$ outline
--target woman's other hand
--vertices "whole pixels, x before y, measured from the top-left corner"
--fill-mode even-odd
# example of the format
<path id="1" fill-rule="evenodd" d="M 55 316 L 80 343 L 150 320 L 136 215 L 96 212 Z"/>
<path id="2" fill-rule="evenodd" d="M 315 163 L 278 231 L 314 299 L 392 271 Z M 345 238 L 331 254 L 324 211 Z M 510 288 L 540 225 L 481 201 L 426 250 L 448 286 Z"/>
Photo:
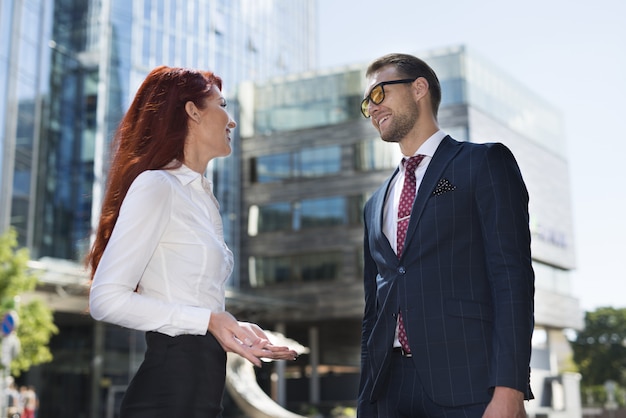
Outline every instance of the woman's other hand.
<path id="1" fill-rule="evenodd" d="M 226 352 L 233 352 L 245 358 L 258 367 L 261 367 L 261 358 L 266 358 L 276 360 L 295 360 L 297 357 L 297 353 L 285 346 L 276 346 L 271 343 L 266 335 L 258 325 L 246 322 L 238 322 L 229 312 L 212 312 L 208 327 L 208 331 L 212 333 Z"/>

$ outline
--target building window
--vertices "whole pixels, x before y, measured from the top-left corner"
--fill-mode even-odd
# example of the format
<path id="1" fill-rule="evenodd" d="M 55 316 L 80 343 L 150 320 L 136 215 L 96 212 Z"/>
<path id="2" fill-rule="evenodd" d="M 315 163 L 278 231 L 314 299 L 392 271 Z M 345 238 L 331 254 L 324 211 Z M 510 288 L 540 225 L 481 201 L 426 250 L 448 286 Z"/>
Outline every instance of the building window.
<path id="1" fill-rule="evenodd" d="M 329 197 L 327 198 L 303 200 L 300 205 L 299 213 L 300 217 L 299 225 L 303 228 L 310 228 L 334 226 L 346 224 L 348 215 L 346 205 L 346 197 Z"/>
<path id="2" fill-rule="evenodd" d="M 448 106 L 458 104 L 462 104 L 466 102 L 466 94 L 465 92 L 466 88 L 465 84 L 465 80 L 461 78 L 454 78 L 452 79 L 446 79 L 441 81 L 442 99 L 441 106 Z"/>
<path id="3" fill-rule="evenodd" d="M 309 254 L 296 257 L 295 259 L 296 263 L 296 281 L 308 281 L 331 280 L 339 279 L 339 273 L 341 265 L 340 253 L 333 252 L 331 253 Z"/>
<path id="4" fill-rule="evenodd" d="M 283 283 L 311 282 L 312 281 L 335 280 L 339 278 L 341 270 L 341 252 L 330 252 L 270 257 L 272 256 L 249 257 L 249 279 L 251 287 L 263 287 Z"/>
<path id="5" fill-rule="evenodd" d="M 279 202 L 263 205 L 251 205 L 248 211 L 248 236 L 256 236 L 260 233 L 283 231 L 298 231 L 304 229 L 330 227 L 342 225 L 362 225 L 362 212 L 365 200 L 365 195 L 356 195 L 354 196 L 337 196 L 302 200 L 291 203 L 287 202 Z"/>
<path id="6" fill-rule="evenodd" d="M 275 154 L 262 156 L 251 159 L 251 183 L 265 183 L 282 181 L 291 177 L 291 156 L 288 152 L 281 154 Z"/>
<path id="7" fill-rule="evenodd" d="M 348 196 L 347 206 L 348 225 L 363 225 L 363 212 L 365 204 L 367 197 L 363 194 L 352 196 Z"/>
<path id="8" fill-rule="evenodd" d="M 257 230 L 262 233 L 264 232 L 283 231 L 291 229 L 291 205 L 285 201 L 280 203 L 276 203 L 260 206 L 258 212 L 258 226 Z"/>
<path id="9" fill-rule="evenodd" d="M 152 57 L 151 44 L 151 34 L 150 27 L 146 25 L 143 29 L 142 40 L 142 61 L 144 65 L 149 66 L 150 60 L 151 55 Z"/>
<path id="10" fill-rule="evenodd" d="M 357 171 L 369 171 L 390 169 L 394 168 L 400 163 L 402 156 L 399 148 L 393 144 L 386 143 L 377 138 L 366 140 L 356 144 L 355 154 L 355 160 L 354 164 Z"/>
<path id="11" fill-rule="evenodd" d="M 331 146 L 320 148 L 306 148 L 301 150 L 296 154 L 297 172 L 300 177 L 318 177 L 326 175 L 338 173 L 341 167 L 341 146 Z"/>
<path id="12" fill-rule="evenodd" d="M 336 145 L 327 147 L 305 148 L 292 153 L 286 153 L 266 155 L 250 159 L 250 181 L 253 183 L 264 183 L 284 181 L 284 180 L 302 178 L 315 178 L 338 173 L 341 169 L 341 146 Z"/>
<path id="13" fill-rule="evenodd" d="M 449 135 L 456 140 L 461 141 L 469 141 L 469 138 L 467 126 L 442 126 L 441 129 Z"/>

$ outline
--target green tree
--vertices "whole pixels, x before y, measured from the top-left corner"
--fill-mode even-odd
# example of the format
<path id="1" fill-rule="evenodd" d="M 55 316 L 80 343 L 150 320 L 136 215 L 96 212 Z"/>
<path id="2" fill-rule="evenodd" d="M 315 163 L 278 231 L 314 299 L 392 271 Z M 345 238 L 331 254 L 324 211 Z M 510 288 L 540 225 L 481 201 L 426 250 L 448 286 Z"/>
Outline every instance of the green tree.
<path id="1" fill-rule="evenodd" d="M 8 312 L 14 311 L 18 318 L 18 324 L 15 331 L 20 343 L 20 351 L 11 364 L 11 374 L 18 375 L 35 365 L 51 361 L 52 355 L 48 347 L 48 343 L 52 335 L 58 333 L 58 328 L 54 325 L 52 312 L 41 300 L 35 299 L 26 303 L 20 303 L 20 295 L 34 290 L 38 281 L 37 277 L 28 269 L 29 251 L 25 248 L 17 249 L 17 233 L 12 229 L 0 236 L 0 315 L 4 316 Z"/>
<path id="2" fill-rule="evenodd" d="M 602 385 L 608 380 L 613 380 L 621 386 L 626 386 L 626 309 L 617 309 L 610 307 L 604 307 L 592 312 L 585 312 L 585 329 L 577 334 L 576 340 L 572 344 L 574 359 L 582 375 L 582 386 L 587 387 L 598 385 Z"/>

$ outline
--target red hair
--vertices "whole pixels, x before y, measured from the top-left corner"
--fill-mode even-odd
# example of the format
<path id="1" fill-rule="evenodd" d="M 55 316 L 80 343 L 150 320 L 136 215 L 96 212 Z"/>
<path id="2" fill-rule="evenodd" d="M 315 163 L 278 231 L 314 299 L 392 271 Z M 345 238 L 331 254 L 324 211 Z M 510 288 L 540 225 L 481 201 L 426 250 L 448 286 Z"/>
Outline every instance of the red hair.
<path id="1" fill-rule="evenodd" d="M 135 178 L 145 170 L 161 169 L 174 160 L 178 160 L 178 167 L 184 160 L 184 148 L 188 130 L 188 116 L 184 106 L 189 100 L 201 109 L 205 108 L 205 99 L 211 95 L 210 90 L 215 85 L 221 91 L 222 79 L 211 72 L 161 66 L 150 72 L 138 90 L 130 107 L 120 123 L 113 142 L 113 156 L 109 171 L 106 190 L 95 240 L 86 261 L 91 268 L 91 278 L 94 275 L 117 219 L 122 202 Z"/>

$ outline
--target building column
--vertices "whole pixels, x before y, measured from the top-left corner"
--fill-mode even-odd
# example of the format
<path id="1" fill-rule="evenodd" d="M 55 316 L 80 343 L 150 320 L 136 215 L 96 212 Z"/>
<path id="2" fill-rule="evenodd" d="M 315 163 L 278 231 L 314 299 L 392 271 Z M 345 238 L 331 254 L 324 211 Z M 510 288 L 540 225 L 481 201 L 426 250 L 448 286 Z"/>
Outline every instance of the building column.
<path id="1" fill-rule="evenodd" d="M 309 390 L 309 402 L 313 405 L 319 404 L 320 400 L 320 381 L 318 372 L 319 360 L 319 329 L 314 326 L 309 328 L 309 336 L 310 362 L 311 372 Z"/>
<path id="2" fill-rule="evenodd" d="M 277 360 L 275 362 L 276 390 L 276 395 L 275 399 L 278 404 L 283 407 L 286 407 L 287 400 L 286 385 L 285 373 L 286 367 L 286 360 Z M 275 324 L 275 331 L 284 335 L 285 335 L 285 324 L 283 322 Z"/>
<path id="3" fill-rule="evenodd" d="M 91 389 L 90 416 L 92 418 L 100 418 L 100 414 L 101 398 L 100 400 L 101 386 L 101 382 L 103 373 L 105 329 L 105 325 L 99 321 L 94 321 L 93 330 L 93 345 Z"/>
<path id="4" fill-rule="evenodd" d="M 17 89 L 19 70 L 20 36 L 10 36 L 11 42 L 8 63 L 7 86 L 2 86 L 8 90 L 3 92 L 6 99 L 5 130 L 0 135 L 0 160 L 0 234 L 6 232 L 11 226 L 11 216 L 12 208 L 16 145 L 18 109 Z M 17 34 L 21 32 L 22 12 L 23 6 L 20 1 L 14 6 L 11 21 L 11 33 Z"/>

